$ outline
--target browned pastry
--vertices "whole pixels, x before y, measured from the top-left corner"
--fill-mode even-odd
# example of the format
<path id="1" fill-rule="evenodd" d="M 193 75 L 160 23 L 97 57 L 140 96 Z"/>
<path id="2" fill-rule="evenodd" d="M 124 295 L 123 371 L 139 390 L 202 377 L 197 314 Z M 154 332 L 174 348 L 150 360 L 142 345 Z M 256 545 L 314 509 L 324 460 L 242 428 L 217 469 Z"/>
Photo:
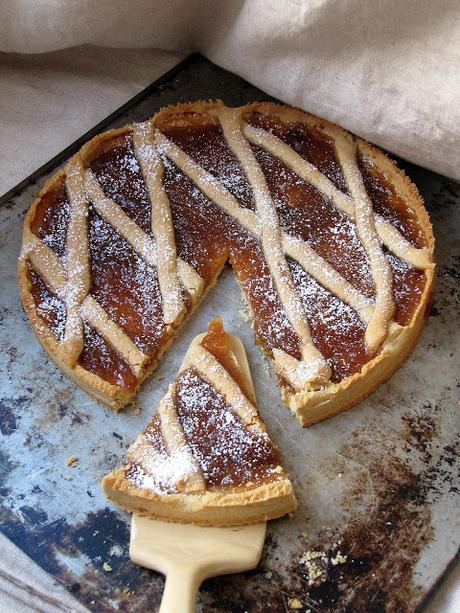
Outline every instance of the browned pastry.
<path id="1" fill-rule="evenodd" d="M 90 394 L 116 410 L 133 398 L 141 382 L 153 371 L 159 358 L 229 260 L 252 310 L 256 340 L 272 359 L 284 400 L 304 426 L 354 405 L 396 370 L 414 347 L 429 307 L 434 277 L 432 226 L 416 188 L 385 154 L 338 127 L 301 111 L 277 104 L 255 103 L 231 110 L 219 102 L 199 102 L 163 109 L 151 120 L 102 134 L 85 145 L 60 172 L 49 180 L 27 215 L 18 273 L 22 299 L 37 336 L 56 363 Z"/>
<path id="2" fill-rule="evenodd" d="M 103 488 L 109 498 L 125 509 L 164 520 L 218 526 L 249 524 L 272 519 L 294 511 L 297 505 L 290 481 L 279 462 L 278 451 L 271 441 L 257 412 L 253 387 L 244 347 L 239 339 L 225 332 L 221 320 L 217 318 L 210 324 L 208 333 L 199 336 L 191 344 L 175 382 L 170 385 L 152 421 L 128 451 L 126 463 L 103 479 Z"/>

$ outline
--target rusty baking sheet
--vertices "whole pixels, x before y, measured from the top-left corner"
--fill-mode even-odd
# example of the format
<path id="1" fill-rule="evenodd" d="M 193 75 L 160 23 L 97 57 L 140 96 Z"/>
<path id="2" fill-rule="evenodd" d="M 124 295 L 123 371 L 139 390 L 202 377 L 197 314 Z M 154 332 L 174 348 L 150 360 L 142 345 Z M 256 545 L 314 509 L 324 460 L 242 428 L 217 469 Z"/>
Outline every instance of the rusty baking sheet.
<path id="1" fill-rule="evenodd" d="M 35 339 L 21 307 L 16 284 L 16 261 L 20 247 L 22 220 L 29 205 L 47 178 L 43 175 L 0 209 L 0 336 L 1 530 L 93 611 L 150 611 L 159 606 L 163 585 L 163 576 L 132 565 L 128 557 L 129 516 L 106 501 L 100 487 L 100 478 L 120 462 L 130 444 L 146 423 L 177 369 L 191 338 L 205 329 L 208 319 L 220 312 L 228 329 L 240 335 L 247 347 L 261 409 L 271 434 L 283 451 L 285 465 L 292 476 L 300 504 L 296 517 L 271 522 L 261 565 L 255 572 L 207 580 L 201 592 L 200 605 L 202 611 L 284 611 L 288 610 L 319 611 L 413 611 L 422 603 L 458 550 L 460 538 L 459 469 L 459 272 L 460 185 L 423 169 L 403 164 L 424 195 L 437 237 L 437 291 L 429 320 L 413 356 L 389 381 L 353 410 L 303 431 L 282 404 L 273 377 L 254 342 L 251 327 L 245 318 L 238 288 L 228 269 L 140 393 L 138 406 L 116 415 L 93 402 L 51 364 Z M 195 55 L 180 71 L 110 124 L 111 128 L 150 116 L 162 106 L 183 101 L 221 97 L 229 106 L 269 97 L 237 77 Z M 66 463 L 72 454 L 79 458 L 71 467 Z"/>

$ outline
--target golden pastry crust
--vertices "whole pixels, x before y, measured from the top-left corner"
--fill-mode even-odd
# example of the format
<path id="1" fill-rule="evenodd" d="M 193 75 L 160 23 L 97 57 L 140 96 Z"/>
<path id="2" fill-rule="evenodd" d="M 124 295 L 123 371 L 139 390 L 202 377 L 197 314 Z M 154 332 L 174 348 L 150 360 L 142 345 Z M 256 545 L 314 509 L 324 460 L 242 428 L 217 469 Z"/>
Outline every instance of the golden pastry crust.
<path id="1" fill-rule="evenodd" d="M 290 480 L 273 482 L 232 492 L 210 492 L 187 494 L 179 493 L 175 494 L 159 495 L 152 491 L 134 486 L 124 475 L 122 468 L 103 478 L 103 488 L 108 498 L 127 511 L 149 516 L 159 520 L 180 523 L 190 523 L 203 526 L 230 526 L 250 524 L 278 518 L 295 511 L 297 507 Z"/>
<path id="2" fill-rule="evenodd" d="M 304 426 L 314 423 L 352 406 L 368 395 L 394 372 L 410 354 L 420 333 L 431 302 L 434 282 L 434 266 L 433 262 L 434 238 L 429 218 L 417 189 L 403 172 L 383 153 L 368 143 L 351 135 L 338 126 L 300 110 L 273 103 L 251 103 L 237 110 L 242 115 L 253 112 L 264 113 L 288 123 L 300 122 L 315 128 L 337 142 L 341 140 L 350 144 L 374 163 L 415 216 L 423 236 L 424 246 L 418 250 L 423 266 L 425 281 L 423 292 L 409 322 L 403 326 L 390 323 L 383 342 L 375 357 L 366 363 L 359 372 L 345 378 L 338 383 L 322 380 L 320 386 L 309 386 L 297 392 L 284 378 L 279 380 L 285 402 Z M 219 269 L 208 284 L 203 294 L 197 294 L 184 320 L 168 328 L 168 333 L 155 359 L 150 359 L 139 369 L 137 386 L 131 389 L 123 389 L 86 370 L 77 363 L 72 367 L 60 358 L 58 341 L 38 314 L 31 292 L 28 267 L 31 227 L 38 204 L 43 196 L 59 188 L 65 179 L 65 171 L 61 170 L 48 181 L 38 197 L 31 206 L 24 223 L 23 246 L 18 267 L 19 284 L 22 301 L 36 335 L 55 363 L 91 396 L 116 411 L 133 399 L 142 381 L 153 372 L 161 355 L 173 341 L 185 322 L 217 280 Z M 155 115 L 152 121 L 153 128 L 161 130 L 173 126 L 196 126 L 219 123 L 219 115 L 224 107 L 221 101 L 201 101 L 164 108 Z M 101 153 L 118 145 L 127 134 L 132 132 L 132 126 L 128 126 L 99 135 L 86 144 L 75 156 L 85 169 Z M 276 370 L 285 367 L 285 356 L 281 356 L 278 363 L 275 355 Z"/>

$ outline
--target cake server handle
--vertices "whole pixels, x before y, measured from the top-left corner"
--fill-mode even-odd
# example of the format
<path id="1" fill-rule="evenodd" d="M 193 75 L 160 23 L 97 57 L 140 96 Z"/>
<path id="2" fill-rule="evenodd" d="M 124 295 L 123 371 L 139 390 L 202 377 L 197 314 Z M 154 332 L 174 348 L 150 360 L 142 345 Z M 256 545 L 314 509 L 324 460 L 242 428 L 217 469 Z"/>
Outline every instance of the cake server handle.
<path id="1" fill-rule="evenodd" d="M 195 613 L 198 590 L 202 580 L 199 572 L 199 568 L 192 564 L 176 564 L 170 566 L 167 573 L 165 586 L 160 609 L 160 613 Z"/>

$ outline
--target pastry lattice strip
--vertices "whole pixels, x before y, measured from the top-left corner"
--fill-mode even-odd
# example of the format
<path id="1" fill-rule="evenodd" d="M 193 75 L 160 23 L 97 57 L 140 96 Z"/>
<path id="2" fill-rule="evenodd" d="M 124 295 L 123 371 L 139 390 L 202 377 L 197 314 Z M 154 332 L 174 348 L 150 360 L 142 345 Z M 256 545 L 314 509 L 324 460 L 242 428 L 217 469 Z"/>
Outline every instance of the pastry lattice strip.
<path id="1" fill-rule="evenodd" d="M 87 215 L 87 201 L 84 191 L 83 166 L 78 158 L 74 157 L 68 163 L 65 170 L 66 174 L 65 185 L 69 202 L 70 216 L 66 240 L 66 275 L 67 281 L 62 296 L 66 306 L 67 315 L 63 341 L 59 344 L 58 357 L 72 369 L 78 359 L 83 348 L 83 325 L 80 308 L 90 289 L 90 274 Z"/>
<path id="2" fill-rule="evenodd" d="M 90 324 L 103 337 L 109 340 L 112 345 L 129 364 L 135 374 L 139 375 L 149 358 L 135 344 L 119 325 L 111 319 L 103 308 L 91 295 L 87 295 L 81 304 L 79 310 L 79 314 L 82 320 Z M 28 239 L 28 253 L 31 264 L 50 289 L 58 298 L 65 300 L 66 292 L 68 284 L 66 271 L 60 259 L 53 250 L 30 232 Z"/>

